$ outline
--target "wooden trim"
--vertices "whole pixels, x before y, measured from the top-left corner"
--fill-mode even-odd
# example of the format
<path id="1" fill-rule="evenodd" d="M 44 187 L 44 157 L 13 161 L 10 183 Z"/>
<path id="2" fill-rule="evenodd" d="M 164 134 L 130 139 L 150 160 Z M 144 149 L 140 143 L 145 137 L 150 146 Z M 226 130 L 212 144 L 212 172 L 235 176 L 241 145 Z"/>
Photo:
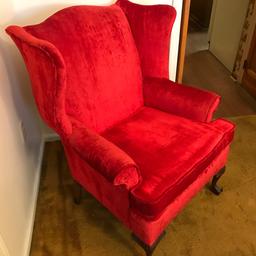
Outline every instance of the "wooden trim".
<path id="1" fill-rule="evenodd" d="M 252 39 L 250 43 L 249 51 L 247 56 L 246 65 L 244 65 L 244 70 L 242 80 L 242 85 L 255 99 L 256 97 L 256 88 L 255 84 L 256 78 L 256 73 L 252 66 L 253 58 L 255 50 L 256 40 L 256 26 L 255 24 Z"/>
<path id="2" fill-rule="evenodd" d="M 240 40 L 239 47 L 233 69 L 232 74 L 236 78 L 239 83 L 242 83 L 242 81 L 244 73 L 244 69 L 243 64 L 247 58 L 248 56 L 254 31 L 254 27 L 256 26 L 256 6 L 254 6 L 254 0 L 250 0 L 247 12 L 247 16 L 245 18 L 243 29 Z"/>
<path id="3" fill-rule="evenodd" d="M 181 28 L 181 21 L 183 5 L 183 0 L 174 0 L 170 1 L 168 0 L 166 3 L 169 1 L 176 10 L 177 12 L 176 20 L 175 21 L 172 30 L 170 43 L 169 68 L 169 78 L 174 81 L 176 81 L 177 72 L 177 68 L 179 51 L 179 43 Z M 135 0 L 137 1 L 139 0 Z M 157 0 L 153 0 L 155 1 Z"/>
<path id="4" fill-rule="evenodd" d="M 256 23 L 253 28 L 253 32 L 251 42 L 250 40 L 250 45 L 248 54 L 247 59 L 247 63 L 249 63 L 249 65 L 250 65 L 253 59 L 254 51 L 255 53 L 255 48 L 254 48 L 256 44 Z"/>
<path id="5" fill-rule="evenodd" d="M 184 0 L 183 2 L 183 6 L 181 24 L 181 30 L 180 37 L 179 52 L 177 70 L 176 81 L 179 83 L 181 83 L 183 78 L 183 74 L 185 58 L 186 47 L 187 39 L 188 27 L 190 8 L 191 0 Z"/>

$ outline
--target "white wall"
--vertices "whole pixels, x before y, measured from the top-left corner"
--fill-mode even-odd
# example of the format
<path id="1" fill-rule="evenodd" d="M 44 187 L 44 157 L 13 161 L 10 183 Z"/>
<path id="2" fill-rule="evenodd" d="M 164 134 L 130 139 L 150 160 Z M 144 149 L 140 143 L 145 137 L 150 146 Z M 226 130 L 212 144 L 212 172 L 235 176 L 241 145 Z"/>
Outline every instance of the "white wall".
<path id="1" fill-rule="evenodd" d="M 12 24 L 24 25 L 37 23 L 41 21 L 58 10 L 67 6 L 81 4 L 95 4 L 99 5 L 112 3 L 112 0 L 40 0 L 8 0 L 0 2 L 0 116 L 1 123 L 0 128 L 0 168 L 1 172 L 0 185 L 0 256 L 19 256 L 28 255 L 33 224 L 34 213 L 36 202 L 40 171 L 40 163 L 43 149 L 42 134 L 49 136 L 53 136 L 53 132 L 42 125 L 37 113 L 31 92 L 28 76 L 22 59 L 18 51 L 11 40 L 4 32 L 5 27 Z M 179 29 L 182 0 L 136 0 L 136 2 L 145 4 L 164 3 L 172 4 L 178 8 L 178 17 L 174 29 L 171 51 L 170 55 L 172 60 L 170 76 L 175 79 L 179 39 Z M 23 125 L 24 135 L 22 131 L 21 126 Z"/>
<path id="2" fill-rule="evenodd" d="M 226 66 L 228 70 L 232 72 L 238 48 L 245 17 L 249 1 L 250 0 L 214 0 L 213 9 L 213 14 L 211 22 L 210 31 L 210 51 Z"/>
<path id="3" fill-rule="evenodd" d="M 42 150 L 42 137 L 37 115 L 33 103 L 30 90 L 28 86 L 28 79 L 21 58 L 17 53 L 17 51 L 3 30 L 6 25 L 12 22 L 16 15 L 11 1 L 1 2 L 0 11 L 0 114 L 0 169 L 1 171 L 0 184 L 0 250 L 3 255 L 18 256 L 23 255 L 27 249 L 26 246 L 29 242 L 34 210 L 34 205 L 36 196 L 37 182 L 39 179 L 39 162 Z M 22 132 L 21 125 L 23 128 L 24 136 Z"/>
<path id="4" fill-rule="evenodd" d="M 36 192 L 36 188 L 35 184 L 39 177 L 39 161 L 41 145 L 41 132 L 34 106 L 28 85 L 26 73 L 20 57 L 15 49 L 3 31 L 5 24 L 12 20 L 14 13 L 9 3 L 4 4 L 1 1 L 0 26 L 0 123 L 0 168 L 1 172 L 0 183 L 0 251 L 3 255 L 20 256 L 26 250 L 25 246 L 30 238 L 30 233 L 33 216 L 33 212 Z M 25 135 L 25 141 L 21 129 L 22 125 Z"/>

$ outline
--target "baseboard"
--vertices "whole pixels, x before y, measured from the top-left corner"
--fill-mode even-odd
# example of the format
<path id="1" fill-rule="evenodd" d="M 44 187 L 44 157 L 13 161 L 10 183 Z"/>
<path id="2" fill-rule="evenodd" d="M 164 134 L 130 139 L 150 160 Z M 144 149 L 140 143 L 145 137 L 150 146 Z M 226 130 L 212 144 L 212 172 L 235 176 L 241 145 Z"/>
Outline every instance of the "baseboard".
<path id="1" fill-rule="evenodd" d="M 42 139 L 40 145 L 38 160 L 36 171 L 36 175 L 33 190 L 32 200 L 31 207 L 31 216 L 28 218 L 29 222 L 24 249 L 24 253 L 20 255 L 26 256 L 30 256 L 30 251 L 33 233 L 34 224 L 36 212 L 37 201 L 40 183 L 41 172 L 41 168 L 43 159 L 44 150 L 45 142 L 50 141 L 55 141 L 60 140 L 60 138 L 58 134 L 54 133 L 47 133 L 42 136 Z"/>
<path id="2" fill-rule="evenodd" d="M 36 211 L 37 201 L 39 189 L 41 172 L 41 165 L 42 165 L 44 149 L 45 141 L 44 136 L 41 141 L 40 146 L 38 160 L 36 171 L 36 175 L 34 184 L 33 191 L 31 207 L 31 214 L 29 218 L 28 217 L 29 222 L 24 249 L 24 253 L 20 255 L 26 256 L 28 256 L 30 255 L 30 251 L 32 239 L 33 231 L 34 224 Z"/>

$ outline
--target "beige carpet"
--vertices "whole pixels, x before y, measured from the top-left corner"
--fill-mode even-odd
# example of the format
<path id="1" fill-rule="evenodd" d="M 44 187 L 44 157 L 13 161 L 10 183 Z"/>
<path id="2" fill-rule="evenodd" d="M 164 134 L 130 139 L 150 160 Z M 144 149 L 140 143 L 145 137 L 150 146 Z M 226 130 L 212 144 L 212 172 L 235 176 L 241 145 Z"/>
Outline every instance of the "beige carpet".
<path id="1" fill-rule="evenodd" d="M 220 181 L 224 187 L 224 191 L 220 197 L 216 197 L 205 188 L 192 201 L 174 221 L 168 227 L 167 234 L 155 251 L 154 256 L 256 256 L 256 116 L 232 118 L 237 125 L 235 140 L 232 146 L 226 173 Z M 46 145 L 35 225 L 31 252 L 32 256 L 52 255 L 57 256 L 74 256 L 83 255 L 94 256 L 98 255 L 121 256 L 137 256 L 144 255 L 143 250 L 132 241 L 129 230 L 125 228 L 89 194 L 85 192 L 83 201 L 80 206 L 73 204 L 71 196 L 72 184 L 62 147 L 59 142 L 51 142 Z"/>

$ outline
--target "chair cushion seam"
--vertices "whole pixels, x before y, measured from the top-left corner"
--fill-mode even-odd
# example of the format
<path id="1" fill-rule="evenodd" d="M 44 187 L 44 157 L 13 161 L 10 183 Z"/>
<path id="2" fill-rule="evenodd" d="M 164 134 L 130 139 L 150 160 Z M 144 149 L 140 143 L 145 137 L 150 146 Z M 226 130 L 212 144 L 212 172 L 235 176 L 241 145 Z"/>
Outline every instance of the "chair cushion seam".
<path id="1" fill-rule="evenodd" d="M 134 188 L 131 192 L 132 194 L 136 199 L 137 200 L 143 203 L 153 205 L 159 203 L 165 196 L 169 191 L 173 189 L 173 187 L 180 183 L 183 179 L 186 176 L 191 173 L 192 173 L 192 169 L 196 169 L 198 165 L 199 166 L 206 162 L 206 159 L 208 159 L 211 157 L 215 157 L 217 154 L 212 153 L 216 151 L 219 152 L 229 144 L 229 142 L 227 142 L 222 145 L 221 145 L 227 134 L 232 132 L 233 131 L 229 131 L 225 133 L 224 133 L 220 140 L 215 146 L 210 153 L 206 156 L 199 162 L 198 162 L 192 167 L 181 177 L 180 177 L 178 181 L 170 187 L 167 188 L 157 199 L 152 202 L 152 201 L 149 202 L 148 200 L 142 199 L 135 194 L 135 190 L 139 187 Z M 220 147 L 220 150 L 217 150 L 218 147 Z"/>

